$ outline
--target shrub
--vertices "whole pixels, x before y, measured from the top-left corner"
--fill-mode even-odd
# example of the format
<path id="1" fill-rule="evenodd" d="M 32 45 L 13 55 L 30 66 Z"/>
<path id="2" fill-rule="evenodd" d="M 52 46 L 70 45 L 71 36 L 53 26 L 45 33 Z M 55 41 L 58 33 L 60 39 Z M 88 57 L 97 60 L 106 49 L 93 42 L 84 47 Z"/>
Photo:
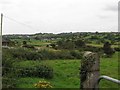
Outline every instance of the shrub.
<path id="1" fill-rule="evenodd" d="M 80 51 L 74 50 L 72 51 L 70 51 L 71 56 L 72 56 L 77 59 L 81 59 L 82 57 L 82 53 L 78 52 Z"/>
<path id="2" fill-rule="evenodd" d="M 109 42 L 105 42 L 103 48 L 105 54 L 109 57 L 111 57 L 112 54 L 116 52 L 113 50 L 115 49 L 111 48 L 111 44 Z"/>
<path id="3" fill-rule="evenodd" d="M 52 78 L 53 76 L 53 69 L 52 68 L 47 66 L 48 65 L 40 65 L 42 66 L 37 66 L 36 69 L 36 75 L 39 77 L 48 78 Z"/>
<path id="4" fill-rule="evenodd" d="M 54 57 L 53 52 L 45 49 L 41 50 L 38 52 L 40 57 L 42 60 L 49 59 L 53 59 Z"/>
<path id="5" fill-rule="evenodd" d="M 39 54 L 40 53 L 38 53 L 34 51 L 30 51 L 32 52 L 27 52 L 26 55 L 26 59 L 29 60 L 40 60 L 41 58 Z"/>
<path id="6" fill-rule="evenodd" d="M 26 54 L 28 53 L 26 49 L 19 48 L 17 49 L 12 49 L 8 50 L 11 51 L 8 53 L 11 53 L 12 57 L 15 58 L 21 59 L 26 58 Z"/>
<path id="7" fill-rule="evenodd" d="M 15 61 L 12 57 L 12 56 L 9 49 L 2 49 L 3 53 L 2 51 L 2 74 L 3 76 L 9 74 L 9 72 L 10 72 L 12 71 L 8 68 L 13 68 L 12 63 L 16 62 Z"/>
<path id="8" fill-rule="evenodd" d="M 79 39 L 75 41 L 75 45 L 78 47 L 85 47 L 86 45 L 84 41 Z"/>
<path id="9" fill-rule="evenodd" d="M 16 68 L 17 71 L 16 72 L 18 73 L 18 77 L 35 77 L 48 78 L 52 78 L 53 76 L 53 70 L 50 66 L 44 65 L 38 65 L 40 66 L 36 66 L 26 67 Z"/>
<path id="10" fill-rule="evenodd" d="M 14 88 L 16 85 L 16 83 L 15 83 L 17 79 L 16 78 L 15 74 L 13 72 L 13 65 L 12 65 L 15 61 L 12 56 L 9 49 L 2 49 L 2 53 L 3 51 L 2 56 L 2 88 Z"/>
<path id="11" fill-rule="evenodd" d="M 82 49 L 85 51 L 89 51 L 96 52 L 100 52 L 102 49 L 99 47 L 97 47 L 88 45 L 84 48 Z"/>
<path id="12" fill-rule="evenodd" d="M 35 75 L 34 71 L 35 73 L 35 69 L 34 69 L 30 67 L 23 67 L 21 68 L 17 68 L 16 71 L 18 73 L 17 76 L 20 77 L 31 77 Z"/>
<path id="13" fill-rule="evenodd" d="M 56 53 L 59 60 L 60 59 L 74 59 L 73 55 L 72 57 L 69 51 L 63 51 L 65 50 L 61 51 L 60 51 Z"/>
<path id="14" fill-rule="evenodd" d="M 14 76 L 14 78 L 12 77 L 13 78 L 9 77 L 4 77 L 6 76 L 2 77 L 2 88 L 15 88 L 16 86 L 16 80 Z"/>
<path id="15" fill-rule="evenodd" d="M 48 59 L 50 60 L 53 59 L 51 60 L 56 59 L 74 59 L 73 55 L 72 57 L 69 51 L 63 51 L 65 50 L 61 51 L 53 51 L 47 50 L 43 49 L 45 50 L 41 50 L 38 52 L 41 59 L 43 60 Z"/>
<path id="16" fill-rule="evenodd" d="M 115 49 L 114 47 L 115 51 L 120 51 L 120 47 L 115 47 Z"/>
<path id="17" fill-rule="evenodd" d="M 7 53 L 3 55 L 6 55 L 2 57 L 7 59 L 5 61 L 9 59 L 11 59 L 5 64 L 9 63 L 11 64 L 5 66 L 8 66 L 12 64 L 10 62 L 14 61 L 18 60 L 16 61 L 20 61 L 23 60 L 21 61 L 26 60 L 47 60 L 62 59 L 76 59 L 74 58 L 79 59 L 81 58 L 81 56 L 80 52 L 76 50 L 77 51 L 71 50 L 73 51 L 68 50 L 64 50 L 56 51 L 44 49 L 38 51 L 34 50 L 27 49 L 23 48 L 18 48 L 14 49 L 9 49 L 4 53 Z"/>
<path id="18" fill-rule="evenodd" d="M 29 49 L 19 48 L 15 49 L 9 49 L 9 52 L 14 59 L 22 59 L 20 60 L 24 59 L 31 60 L 35 60 L 40 59 L 40 57 L 38 53 L 34 50 L 34 51 Z"/>

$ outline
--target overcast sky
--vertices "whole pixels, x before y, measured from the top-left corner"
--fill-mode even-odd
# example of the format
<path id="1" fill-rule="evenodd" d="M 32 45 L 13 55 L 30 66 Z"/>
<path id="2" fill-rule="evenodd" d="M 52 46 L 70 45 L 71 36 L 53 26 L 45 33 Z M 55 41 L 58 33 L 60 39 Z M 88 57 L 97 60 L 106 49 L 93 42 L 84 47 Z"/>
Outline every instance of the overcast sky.
<path id="1" fill-rule="evenodd" d="M 26 34 L 41 33 L 39 32 L 46 33 L 53 33 L 72 32 L 96 32 L 94 31 L 105 32 L 118 31 L 118 1 L 120 0 L 0 0 L 0 8 L 1 14 L 2 12 L 4 16 L 3 19 L 3 34 Z"/>

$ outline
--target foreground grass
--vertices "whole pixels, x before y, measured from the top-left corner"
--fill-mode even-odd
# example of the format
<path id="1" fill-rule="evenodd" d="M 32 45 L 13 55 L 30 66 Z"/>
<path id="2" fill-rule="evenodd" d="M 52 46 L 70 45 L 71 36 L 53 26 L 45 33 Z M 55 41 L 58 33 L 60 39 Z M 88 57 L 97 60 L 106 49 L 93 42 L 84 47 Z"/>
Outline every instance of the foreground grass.
<path id="1" fill-rule="evenodd" d="M 50 79 L 43 79 L 47 81 L 48 81 L 52 84 L 54 88 L 79 88 L 80 84 L 79 73 L 80 60 L 46 60 L 39 63 L 42 63 L 47 64 L 53 67 L 54 73 L 54 78 Z M 32 86 L 40 80 L 44 80 L 41 78 L 27 77 L 25 78 L 20 78 L 17 84 L 17 87 L 20 88 L 34 88 L 34 86 Z M 24 61 L 24 64 L 21 65 L 25 65 L 25 63 L 29 65 L 30 64 L 31 64 L 31 62 L 29 63 L 28 61 Z"/>
<path id="2" fill-rule="evenodd" d="M 100 67 L 101 75 L 105 75 L 109 76 L 113 78 L 119 79 L 120 81 L 120 75 L 118 73 L 118 67 L 119 69 L 118 60 L 118 56 L 120 53 L 119 51 L 119 53 L 117 52 L 111 57 L 113 58 L 101 58 L 101 60 L 100 64 L 101 62 Z M 107 87 L 111 88 L 115 88 L 119 86 L 118 85 L 112 82 L 105 80 L 101 80 L 100 85 L 100 87 L 105 88 L 109 88 Z"/>
<path id="3" fill-rule="evenodd" d="M 80 60 L 47 60 L 39 62 L 35 61 L 23 61 L 19 63 L 19 64 L 23 66 L 24 65 L 28 65 L 28 66 L 33 64 L 34 63 L 40 64 L 39 63 L 47 64 L 53 67 L 54 71 L 54 78 L 50 79 L 45 79 L 45 80 L 50 82 L 53 86 L 55 88 L 79 88 L 80 86 L 80 78 L 79 74 Z M 101 75 L 105 75 L 118 79 L 120 79 L 118 75 L 118 52 L 116 52 L 113 56 L 112 58 L 101 58 L 100 65 L 100 71 Z M 23 78 L 19 78 L 19 81 L 17 83 L 17 87 L 20 88 L 34 88 L 34 86 L 32 86 L 40 80 L 43 80 L 43 78 L 27 77 Z M 104 80 L 101 80 L 100 85 L 101 88 L 117 88 L 118 86 L 119 85 L 115 84 L 112 82 Z"/>

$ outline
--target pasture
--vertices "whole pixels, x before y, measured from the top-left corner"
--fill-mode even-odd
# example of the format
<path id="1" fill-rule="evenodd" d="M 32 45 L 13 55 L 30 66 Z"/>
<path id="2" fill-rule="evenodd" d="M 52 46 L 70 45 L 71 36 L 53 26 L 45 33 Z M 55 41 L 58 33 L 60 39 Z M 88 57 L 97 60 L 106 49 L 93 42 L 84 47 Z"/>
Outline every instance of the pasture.
<path id="1" fill-rule="evenodd" d="M 24 65 L 28 66 L 34 63 L 37 64 L 42 63 L 50 65 L 52 68 L 53 66 L 54 74 L 54 78 L 50 79 L 44 79 L 44 80 L 48 81 L 52 84 L 54 88 L 79 88 L 80 86 L 80 78 L 79 74 L 80 60 L 78 59 L 79 60 L 75 59 L 77 60 L 47 60 L 39 62 L 35 61 L 23 61 L 18 63 L 22 66 L 26 66 Z M 101 58 L 100 65 L 100 71 L 101 75 L 107 75 L 114 78 L 119 79 L 120 79 L 118 75 L 118 52 L 116 52 L 113 56 L 112 58 Z M 19 78 L 18 82 L 17 83 L 17 87 L 20 88 L 34 88 L 34 84 L 39 81 L 42 80 L 43 80 L 43 78 L 30 77 L 26 77 L 24 78 Z M 109 81 L 103 80 L 101 80 L 100 85 L 101 88 L 114 88 L 118 87 L 118 85 L 113 83 Z"/>
<path id="2" fill-rule="evenodd" d="M 80 74 L 81 62 L 83 54 L 86 51 L 97 52 L 100 56 L 100 73 L 101 75 L 105 75 L 118 79 L 120 79 L 120 77 L 118 73 L 119 67 L 118 55 L 120 54 L 120 48 L 118 47 L 119 43 L 119 39 L 118 41 L 119 35 L 116 33 L 117 34 L 101 33 L 97 34 L 93 33 L 82 33 L 84 34 L 76 33 L 70 33 L 66 34 L 61 34 L 55 35 L 54 33 L 51 37 L 51 35 L 47 34 L 47 36 L 43 34 L 33 35 L 29 36 L 29 38 L 23 35 L 23 36 L 14 35 L 4 37 L 6 38 L 6 37 L 11 40 L 13 44 L 12 43 L 10 47 L 8 44 L 8 48 L 3 48 L 3 63 L 2 61 L 3 67 L 3 87 L 14 88 L 14 87 L 19 88 L 35 88 L 34 84 L 38 83 L 40 81 L 44 80 L 51 83 L 50 84 L 54 87 L 52 88 L 79 88 L 80 86 Z M 118 88 L 118 85 L 111 82 L 105 80 L 101 80 L 100 84 L 100 88 Z M 109 40 L 108 44 L 107 51 L 110 51 L 106 54 L 104 49 L 103 51 L 104 42 L 105 42 Z M 24 45 L 30 47 L 23 47 Z M 109 35 L 113 35 L 110 38 Z M 113 52 L 114 48 L 116 50 Z M 22 42 L 26 41 L 26 43 Z M 114 40 L 114 43 L 110 43 L 113 42 Z M 14 79 L 15 81 L 12 80 Z"/>

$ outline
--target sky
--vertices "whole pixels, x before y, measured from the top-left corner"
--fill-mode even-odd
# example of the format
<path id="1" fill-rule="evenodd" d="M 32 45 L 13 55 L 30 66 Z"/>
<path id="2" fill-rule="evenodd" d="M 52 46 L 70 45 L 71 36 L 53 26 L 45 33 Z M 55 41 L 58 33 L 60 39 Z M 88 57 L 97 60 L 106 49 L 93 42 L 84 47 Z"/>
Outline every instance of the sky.
<path id="1" fill-rule="evenodd" d="M 118 1 L 120 0 L 0 0 L 0 10 L 2 14 L 3 12 L 3 29 L 2 33 L 5 34 L 25 34 L 44 33 L 53 33 L 80 32 L 97 32 L 95 31 L 102 32 L 117 32 L 118 30 Z"/>

